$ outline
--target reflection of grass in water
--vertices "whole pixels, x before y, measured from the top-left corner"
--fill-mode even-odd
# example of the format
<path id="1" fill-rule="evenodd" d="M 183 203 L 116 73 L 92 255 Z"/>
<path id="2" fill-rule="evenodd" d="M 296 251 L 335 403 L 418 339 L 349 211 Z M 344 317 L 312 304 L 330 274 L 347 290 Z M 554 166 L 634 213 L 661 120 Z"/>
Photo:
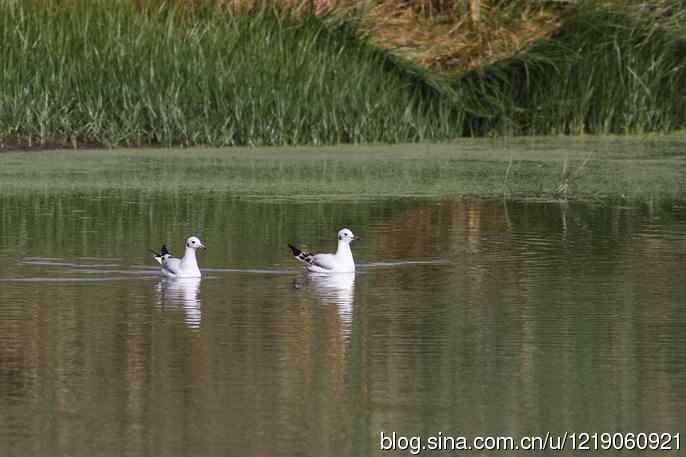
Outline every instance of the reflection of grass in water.
<path id="1" fill-rule="evenodd" d="M 4 193 L 45 192 L 90 192 L 131 189 L 154 192 L 183 192 L 208 191 L 227 192 L 247 196 L 296 199 L 349 199 L 394 196 L 466 196 L 493 197 L 506 193 L 517 196 L 549 198 L 558 198 L 561 183 L 566 182 L 564 197 L 572 199 L 600 197 L 638 199 L 683 197 L 682 184 L 686 175 L 679 159 L 665 156 L 683 150 L 684 140 L 672 139 L 654 144 L 627 141 L 595 140 L 591 142 L 566 141 L 541 143 L 525 142 L 502 145 L 481 141 L 474 141 L 450 145 L 425 145 L 333 148 L 329 149 L 271 150 L 119 150 L 10 153 L 0 155 L 0 190 Z M 563 169 L 578 170 L 573 180 L 566 180 Z M 588 158 L 590 149 L 598 151 L 583 168 L 579 168 Z"/>

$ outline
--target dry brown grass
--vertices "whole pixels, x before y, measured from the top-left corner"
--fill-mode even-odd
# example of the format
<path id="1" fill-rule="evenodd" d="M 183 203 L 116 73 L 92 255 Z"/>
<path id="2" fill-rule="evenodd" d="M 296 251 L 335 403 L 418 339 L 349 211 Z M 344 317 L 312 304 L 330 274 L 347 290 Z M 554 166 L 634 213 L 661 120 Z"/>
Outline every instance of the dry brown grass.
<path id="1" fill-rule="evenodd" d="M 480 0 L 480 21 L 474 21 L 468 0 L 278 0 L 284 5 L 297 11 L 313 7 L 317 13 L 334 10 L 355 10 L 362 13 L 366 30 L 370 35 L 373 44 L 411 61 L 422 67 L 451 75 L 458 75 L 466 71 L 513 55 L 537 40 L 547 36 L 558 28 L 559 23 L 556 11 L 532 1 L 529 7 L 522 8 L 523 1 L 515 2 L 518 8 L 505 6 L 508 2 L 493 0 Z M 247 0 L 226 0 L 236 4 Z"/>
<path id="2" fill-rule="evenodd" d="M 473 21 L 467 11 L 448 9 L 439 13 L 435 8 L 430 14 L 416 5 L 398 0 L 380 0 L 369 12 L 373 41 L 377 45 L 385 48 L 426 68 L 452 74 L 460 74 L 467 70 L 511 56 L 537 40 L 548 35 L 558 28 L 558 18 L 555 12 L 539 7 L 522 12 L 513 17 L 513 10 L 499 10 L 490 6 L 487 1 L 482 2 L 480 22 Z"/>

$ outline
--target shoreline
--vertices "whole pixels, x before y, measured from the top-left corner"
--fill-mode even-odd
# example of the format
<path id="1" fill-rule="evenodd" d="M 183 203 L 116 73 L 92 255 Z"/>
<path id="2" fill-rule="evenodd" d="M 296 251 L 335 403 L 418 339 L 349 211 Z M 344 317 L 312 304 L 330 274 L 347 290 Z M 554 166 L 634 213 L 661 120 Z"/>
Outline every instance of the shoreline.
<path id="1" fill-rule="evenodd" d="M 682 166 L 686 152 L 686 136 L 643 138 L 618 137 L 598 138 L 546 138 L 505 141 L 494 139 L 480 139 L 438 144 L 364 145 L 344 145 L 320 147 L 216 148 L 115 149 L 43 151 L 27 154 L 20 152 L 0 155 L 0 194 L 6 197 L 38 192 L 48 195 L 88 192 L 102 193 L 115 192 L 223 194 L 227 198 L 348 200 L 390 198 L 513 198 L 531 201 L 590 201 L 602 204 L 617 202 L 627 204 L 663 201 L 686 201 L 686 170 Z"/>
<path id="2" fill-rule="evenodd" d="M 441 148 L 454 146 L 459 147 L 466 145 L 494 145 L 498 147 L 505 145 L 534 145 L 538 147 L 547 144 L 584 144 L 592 146 L 614 144 L 624 144 L 635 145 L 670 142 L 683 142 L 686 148 L 686 130 L 677 130 L 670 132 L 653 132 L 642 134 L 572 134 L 530 135 L 482 137 L 461 137 L 447 140 L 386 143 L 362 142 L 313 145 L 309 144 L 283 145 L 252 145 L 214 146 L 205 144 L 181 145 L 146 144 L 142 145 L 109 145 L 92 142 L 79 142 L 77 147 L 62 141 L 54 141 L 29 146 L 19 142 L 0 143 L 0 153 L 39 152 L 47 152 L 132 151 L 196 151 L 201 150 L 234 152 L 239 151 L 276 151 L 315 150 L 319 151 L 348 149 L 353 150 L 390 150 L 396 148 L 418 147 Z"/>

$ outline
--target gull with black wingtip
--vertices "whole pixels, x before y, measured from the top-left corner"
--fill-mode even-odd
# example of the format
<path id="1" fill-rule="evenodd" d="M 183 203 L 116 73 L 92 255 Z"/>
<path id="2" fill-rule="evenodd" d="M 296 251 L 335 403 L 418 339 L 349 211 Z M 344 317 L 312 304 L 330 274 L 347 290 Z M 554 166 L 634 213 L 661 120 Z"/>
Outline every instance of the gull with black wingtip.
<path id="1" fill-rule="evenodd" d="M 161 274 L 166 277 L 173 278 L 198 278 L 202 276 L 197 263 L 196 254 L 197 249 L 206 248 L 200 239 L 192 235 L 186 240 L 184 256 L 180 258 L 176 258 L 170 255 L 165 245 L 162 246 L 159 253 L 149 250 L 153 254 L 155 259 L 161 266 Z"/>
<path id="2" fill-rule="evenodd" d="M 354 240 L 359 239 L 348 228 L 344 228 L 338 232 L 338 245 L 335 254 L 315 254 L 304 252 L 290 244 L 288 245 L 294 257 L 305 264 L 308 271 L 319 273 L 350 273 L 355 271 L 355 264 L 350 247 L 350 243 Z"/>

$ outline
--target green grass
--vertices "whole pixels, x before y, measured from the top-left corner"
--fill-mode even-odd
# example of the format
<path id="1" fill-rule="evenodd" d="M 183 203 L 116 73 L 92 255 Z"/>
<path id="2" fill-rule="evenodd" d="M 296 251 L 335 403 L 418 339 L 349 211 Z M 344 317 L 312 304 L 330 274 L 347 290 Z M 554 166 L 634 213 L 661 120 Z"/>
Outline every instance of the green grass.
<path id="1" fill-rule="evenodd" d="M 665 132 L 686 129 L 686 3 L 663 0 L 660 8 L 641 10 L 599 6 L 594 2 L 584 2 L 562 14 L 560 29 L 550 39 L 542 40 L 521 54 L 465 75 L 458 86 L 471 112 L 467 119 L 466 130 L 475 134 L 508 134 L 523 135 L 558 134 L 609 134 Z"/>
<path id="2" fill-rule="evenodd" d="M 0 195 L 39 193 L 49 195 L 67 193 L 84 193 L 104 196 L 111 192 L 204 194 L 229 195 L 238 198 L 305 200 L 348 200 L 414 197 L 537 198 L 559 200 L 594 200 L 600 202 L 645 202 L 657 200 L 686 200 L 686 164 L 683 159 L 686 143 L 685 137 L 660 138 L 653 140 L 617 137 L 600 139 L 475 140 L 443 145 L 345 146 L 322 148 L 254 148 L 171 150 L 167 149 L 21 152 L 0 154 Z"/>
<path id="3" fill-rule="evenodd" d="M 650 10 L 603 7 L 588 1 L 565 9 L 558 32 L 518 55 L 449 80 L 371 47 L 356 25 L 356 17 L 300 15 L 293 18 L 271 10 L 268 2 L 246 15 L 197 8 L 181 16 L 168 7 L 135 12 L 124 1 L 76 0 L 51 8 L 36 6 L 32 0 L 0 0 L 0 148 L 47 145 L 72 147 L 85 146 L 193 145 L 234 146 L 441 141 L 464 136 L 500 135 L 597 134 L 668 132 L 686 129 L 686 19 L 684 2 L 663 0 Z"/>
<path id="4" fill-rule="evenodd" d="M 249 15 L 198 11 L 191 17 L 180 18 L 169 9 L 135 13 L 121 2 L 78 1 L 58 9 L 42 9 L 0 0 L 0 139 L 27 144 L 54 142 L 70 146 L 84 141 L 108 145 L 195 145 L 274 145 L 355 142 L 402 142 L 459 135 L 453 105 L 435 96 L 437 85 L 410 64 L 400 64 L 382 51 L 371 48 L 345 24 L 330 17 L 282 18 L 266 7 Z"/>

